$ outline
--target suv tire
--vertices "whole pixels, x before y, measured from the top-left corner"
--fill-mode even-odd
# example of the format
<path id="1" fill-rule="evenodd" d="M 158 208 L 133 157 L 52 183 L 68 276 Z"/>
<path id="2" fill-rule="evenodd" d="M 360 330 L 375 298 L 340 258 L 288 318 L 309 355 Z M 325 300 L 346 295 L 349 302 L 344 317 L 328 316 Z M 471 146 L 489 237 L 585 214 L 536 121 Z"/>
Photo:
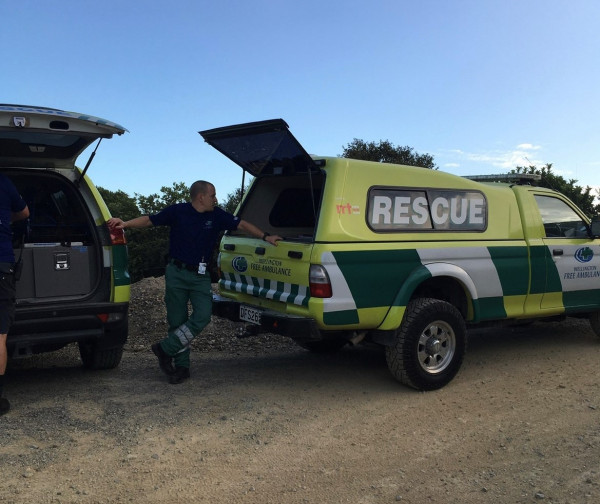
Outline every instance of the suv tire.
<path id="1" fill-rule="evenodd" d="M 386 358 L 390 371 L 397 380 L 418 390 L 436 390 L 448 384 L 459 370 L 466 351 L 466 325 L 458 309 L 446 301 L 428 298 L 419 298 L 409 302 L 401 326 L 397 329 L 394 346 L 386 347 Z"/>
<path id="2" fill-rule="evenodd" d="M 117 367 L 121 360 L 123 352 L 123 346 L 105 349 L 99 348 L 96 343 L 80 342 L 78 344 L 81 358 L 84 368 L 93 370 L 110 369 Z"/>

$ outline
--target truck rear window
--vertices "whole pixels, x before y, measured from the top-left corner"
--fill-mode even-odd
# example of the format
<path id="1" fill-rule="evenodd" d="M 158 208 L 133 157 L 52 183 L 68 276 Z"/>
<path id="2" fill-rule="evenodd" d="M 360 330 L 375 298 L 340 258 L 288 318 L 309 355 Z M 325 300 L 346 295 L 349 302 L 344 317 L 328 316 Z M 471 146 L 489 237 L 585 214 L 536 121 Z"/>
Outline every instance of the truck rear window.
<path id="1" fill-rule="evenodd" d="M 280 193 L 269 215 L 269 221 L 272 226 L 277 227 L 314 227 L 315 223 L 315 212 L 319 212 L 317 206 L 320 200 L 320 192 L 314 191 L 312 196 L 309 188 L 287 188 Z"/>

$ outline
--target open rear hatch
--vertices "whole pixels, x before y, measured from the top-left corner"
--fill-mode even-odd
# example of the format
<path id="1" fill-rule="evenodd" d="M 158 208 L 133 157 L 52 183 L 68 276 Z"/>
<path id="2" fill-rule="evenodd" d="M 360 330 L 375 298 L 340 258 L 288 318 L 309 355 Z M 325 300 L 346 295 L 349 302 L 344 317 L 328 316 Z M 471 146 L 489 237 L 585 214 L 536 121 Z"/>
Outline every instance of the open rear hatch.
<path id="1" fill-rule="evenodd" d="M 17 298 L 20 303 L 37 303 L 64 297 L 84 298 L 98 286 L 102 269 L 101 256 L 103 238 L 82 194 L 83 186 L 77 189 L 94 155 L 94 150 L 81 174 L 76 171 L 76 159 L 92 142 L 122 134 L 127 130 L 116 123 L 91 116 L 49 108 L 0 104 L 0 168 L 14 183 L 30 209 L 30 219 L 14 225 L 13 246 L 16 258 L 21 258 L 23 265 L 22 277 L 17 285 Z M 86 196 L 91 202 L 94 196 L 90 193 Z"/>

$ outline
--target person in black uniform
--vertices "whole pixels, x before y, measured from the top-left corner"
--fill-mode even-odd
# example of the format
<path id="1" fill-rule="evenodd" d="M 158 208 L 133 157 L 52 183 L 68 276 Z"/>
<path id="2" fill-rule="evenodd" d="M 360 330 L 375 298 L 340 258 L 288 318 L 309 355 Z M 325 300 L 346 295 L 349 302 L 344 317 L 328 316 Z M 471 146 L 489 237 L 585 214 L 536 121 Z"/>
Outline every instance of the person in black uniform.
<path id="1" fill-rule="evenodd" d="M 14 317 L 16 290 L 14 273 L 15 259 L 12 244 L 12 235 L 11 222 L 29 218 L 29 211 L 26 202 L 22 199 L 14 185 L 6 176 L 0 174 L 0 416 L 10 411 L 10 403 L 3 395 L 6 366 L 8 358 L 6 344 L 8 332 Z"/>
<path id="2" fill-rule="evenodd" d="M 152 350 L 158 358 L 160 367 L 169 377 L 169 383 L 178 384 L 190 377 L 190 343 L 211 320 L 212 308 L 211 278 L 207 267 L 217 240 L 221 231 L 239 229 L 276 246 L 281 237 L 263 232 L 254 225 L 231 214 L 218 207 L 215 186 L 209 182 L 200 180 L 193 183 L 190 189 L 190 202 L 171 205 L 156 214 L 143 216 L 125 222 L 118 218 L 113 218 L 108 221 L 109 227 L 124 229 L 166 225 L 170 227 L 169 244 L 169 259 L 165 273 L 165 300 L 169 330 L 166 338 L 152 345 Z M 192 312 L 188 317 L 188 300 L 192 306 Z"/>

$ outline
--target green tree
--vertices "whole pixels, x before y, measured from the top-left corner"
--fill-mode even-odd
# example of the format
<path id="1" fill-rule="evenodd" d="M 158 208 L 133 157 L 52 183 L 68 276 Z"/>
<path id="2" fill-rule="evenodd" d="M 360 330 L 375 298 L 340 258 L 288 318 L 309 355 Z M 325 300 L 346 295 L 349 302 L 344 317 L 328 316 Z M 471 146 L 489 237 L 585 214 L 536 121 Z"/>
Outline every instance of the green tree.
<path id="1" fill-rule="evenodd" d="M 421 167 L 431 169 L 438 169 L 434 162 L 433 156 L 429 154 L 420 154 L 415 152 L 413 148 L 407 146 L 401 147 L 397 147 L 387 140 L 382 140 L 378 142 L 366 142 L 363 140 L 355 138 L 352 142 L 343 148 L 343 152 L 340 157 L 379 162 L 399 164 Z"/>
<path id="2" fill-rule="evenodd" d="M 226 211 L 230 213 L 234 213 L 242 199 L 243 195 L 248 191 L 249 185 L 245 185 L 243 192 L 241 187 L 236 189 L 232 192 L 227 194 L 227 197 L 218 205 Z"/>
<path id="3" fill-rule="evenodd" d="M 120 217 L 124 220 L 128 220 L 140 216 L 141 214 L 135 199 L 124 192 L 120 190 L 114 192 L 98 186 L 98 190 L 105 202 L 111 213 L 111 215 Z"/>
<path id="4" fill-rule="evenodd" d="M 154 193 L 148 196 L 140 195 L 136 193 L 137 204 L 143 215 L 152 214 L 156 213 L 170 205 L 189 201 L 189 188 L 184 182 L 174 182 L 171 187 L 162 186 L 160 190 L 161 194 Z"/>
<path id="5" fill-rule="evenodd" d="M 592 188 L 589 186 L 583 187 L 577 184 L 578 180 L 574 179 L 567 180 L 563 177 L 552 172 L 552 163 L 548 163 L 540 168 L 534 165 L 530 165 L 526 167 L 518 166 L 510 172 L 515 173 L 537 174 L 541 175 L 541 179 L 537 185 L 555 190 L 565 195 L 583 211 L 590 218 L 594 215 L 598 214 L 600 210 L 600 205 L 594 204 L 595 196 L 591 194 Z"/>

